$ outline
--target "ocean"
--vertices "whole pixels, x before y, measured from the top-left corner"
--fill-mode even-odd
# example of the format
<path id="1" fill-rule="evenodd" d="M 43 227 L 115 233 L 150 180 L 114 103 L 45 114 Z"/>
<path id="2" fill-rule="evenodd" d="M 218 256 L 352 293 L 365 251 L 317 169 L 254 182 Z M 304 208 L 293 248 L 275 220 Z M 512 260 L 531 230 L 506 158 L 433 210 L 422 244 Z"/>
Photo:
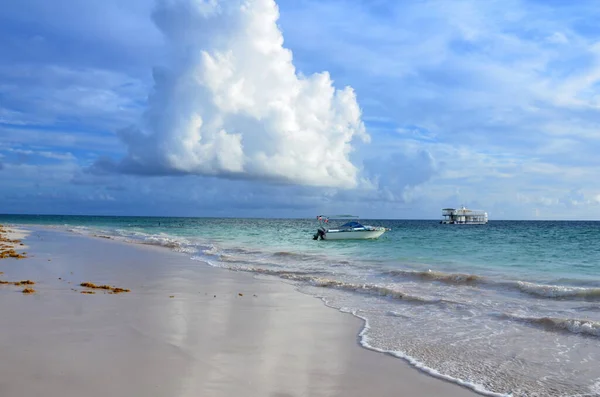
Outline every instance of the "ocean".
<path id="1" fill-rule="evenodd" d="M 462 384 L 487 395 L 540 396 L 600 396 L 600 222 L 574 221 L 491 221 L 486 225 L 442 225 L 436 220 L 360 220 L 364 224 L 392 228 L 379 239 L 372 241 L 314 241 L 312 237 L 317 228 L 316 219 L 251 219 L 0 215 L 0 223 L 43 225 L 81 234 L 106 236 L 135 243 L 159 245 L 186 254 L 200 265 L 254 273 L 258 277 L 276 278 L 295 285 L 299 291 L 320 298 L 326 305 L 362 318 L 365 325 L 358 338 L 364 347 L 394 355 L 432 375 Z"/>

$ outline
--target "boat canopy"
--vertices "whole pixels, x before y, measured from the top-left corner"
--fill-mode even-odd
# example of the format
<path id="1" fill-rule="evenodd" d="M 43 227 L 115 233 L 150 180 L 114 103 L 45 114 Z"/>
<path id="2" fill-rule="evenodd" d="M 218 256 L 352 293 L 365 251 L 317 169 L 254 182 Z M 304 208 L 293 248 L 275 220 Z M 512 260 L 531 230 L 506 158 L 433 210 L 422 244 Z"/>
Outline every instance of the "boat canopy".
<path id="1" fill-rule="evenodd" d="M 361 224 L 355 221 L 350 221 L 352 222 L 348 222 L 340 226 L 340 228 L 363 228 L 365 227 Z"/>

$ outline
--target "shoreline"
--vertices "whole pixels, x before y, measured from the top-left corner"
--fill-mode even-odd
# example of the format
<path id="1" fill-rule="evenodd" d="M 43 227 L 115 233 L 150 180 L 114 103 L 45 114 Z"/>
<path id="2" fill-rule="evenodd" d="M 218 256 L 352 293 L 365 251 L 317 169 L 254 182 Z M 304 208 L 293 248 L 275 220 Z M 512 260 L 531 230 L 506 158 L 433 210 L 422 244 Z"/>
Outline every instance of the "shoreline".
<path id="1" fill-rule="evenodd" d="M 266 380 L 252 376 L 252 382 L 260 384 L 254 394 L 245 390 L 232 390 L 247 385 L 246 373 L 255 363 L 274 360 L 283 363 L 272 368 L 277 376 L 286 379 L 284 390 L 294 396 L 301 390 L 310 391 L 310 395 L 356 395 L 376 391 L 376 395 L 395 395 L 400 390 L 409 391 L 409 395 L 424 396 L 432 395 L 473 396 L 477 393 L 453 383 L 437 379 L 388 354 L 378 353 L 359 346 L 363 320 L 327 307 L 319 300 L 299 292 L 291 285 L 275 280 L 258 279 L 249 274 L 227 271 L 193 261 L 182 254 L 159 248 L 70 234 L 55 230 L 37 229 L 25 226 L 26 230 L 37 230 L 28 237 L 33 255 L 19 263 L 18 272 L 5 260 L 0 262 L 0 271 L 24 277 L 36 278 L 38 290 L 35 297 L 25 297 L 8 294 L 11 298 L 0 301 L 0 305 L 12 324 L 6 336 L 0 337 L 0 347 L 9 352 L 7 363 L 11 362 L 19 346 L 23 347 L 23 330 L 18 324 L 23 321 L 23 306 L 43 302 L 46 309 L 36 321 L 50 321 L 53 311 L 64 311 L 64 307 L 99 314 L 110 308 L 134 317 L 121 326 L 113 325 L 113 331 L 121 336 L 116 339 L 118 345 L 131 338 L 130 328 L 142 334 L 148 332 L 135 314 L 140 311 L 148 311 L 168 317 L 170 305 L 196 303 L 190 311 L 207 320 L 211 328 L 226 329 L 229 336 L 210 334 L 202 344 L 196 339 L 190 346 L 180 346 L 182 352 L 203 357 L 209 350 L 216 358 L 225 353 L 236 358 L 221 363 L 222 370 L 241 381 L 228 386 L 221 384 L 207 393 L 207 383 L 196 384 L 192 389 L 202 395 L 262 395 L 268 388 Z M 88 296 L 79 293 L 78 282 L 104 282 L 131 289 L 130 293 L 103 297 L 104 294 Z M 87 331 L 91 345 L 100 351 L 108 345 L 97 341 L 93 329 L 102 326 L 94 316 L 83 323 L 79 321 L 81 316 L 71 314 L 63 318 L 71 330 Z M 222 299 L 226 300 L 228 309 L 235 311 L 236 327 L 226 327 L 221 314 L 210 308 Z M 144 350 L 157 353 L 165 341 L 173 339 L 177 333 L 172 331 L 152 336 L 158 346 L 146 346 Z M 32 365 L 41 373 L 48 369 L 33 362 L 27 365 L 5 368 L 2 373 L 22 372 L 25 376 Z M 135 345 L 120 354 L 139 365 L 147 365 L 137 355 L 142 349 Z M 71 385 L 43 382 L 43 387 L 58 395 Z M 0 391 L 10 390 L 14 382 L 8 375 L 0 375 Z M 260 360 L 250 360 L 243 370 L 235 362 L 244 360 L 249 348 Z M 288 313 L 284 322 L 276 322 L 277 327 L 265 327 L 260 318 L 269 317 L 271 325 L 283 313 Z M 145 382 L 131 385 L 120 384 L 134 394 L 144 392 Z M 60 337 L 54 342 L 65 350 L 71 349 L 72 341 L 67 337 Z M 193 321 L 185 310 L 171 319 L 176 323 Z M 92 262 L 98 262 L 101 256 L 104 266 L 89 264 L 82 269 L 78 262 L 84 258 L 93 258 Z M 316 380 L 300 385 L 298 380 L 306 377 L 301 368 L 308 369 Z M 207 334 L 203 326 L 188 328 L 189 333 Z M 170 328 L 152 316 L 147 320 L 160 328 Z M 260 328 L 262 332 L 238 332 L 236 328 L 248 330 Z M 31 330 L 30 336 L 43 340 L 44 336 Z M 336 385 L 332 386 L 327 380 L 335 374 Z M 326 362 L 338 371 L 321 368 Z M 194 364 L 209 365 L 201 360 L 191 359 Z M 306 353 L 315 342 L 320 348 Z M 260 348 L 253 346 L 255 338 L 260 340 Z M 195 374 L 205 380 L 204 370 Z M 213 352 L 209 345 L 222 346 Z M 0 287 L 0 294 L 7 292 L 6 287 Z M 231 343 L 240 346 L 232 350 Z M 297 368 L 298 359 L 304 364 Z"/>

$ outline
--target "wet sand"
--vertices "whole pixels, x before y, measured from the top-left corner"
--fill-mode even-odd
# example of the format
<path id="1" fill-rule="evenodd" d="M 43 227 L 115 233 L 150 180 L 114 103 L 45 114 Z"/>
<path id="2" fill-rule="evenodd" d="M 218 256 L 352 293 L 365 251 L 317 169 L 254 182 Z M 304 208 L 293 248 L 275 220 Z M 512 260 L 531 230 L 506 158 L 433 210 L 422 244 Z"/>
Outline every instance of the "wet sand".
<path id="1" fill-rule="evenodd" d="M 358 345 L 357 336 L 363 322 L 350 315 L 328 308 L 319 300 L 295 291 L 293 287 L 277 280 L 258 279 L 249 274 L 216 269 L 160 247 L 141 246 L 42 229 L 33 229 L 26 239 L 28 259 L 0 259 L 0 279 L 35 281 L 35 294 L 24 295 L 18 286 L 0 285 L 0 308 L 2 328 L 0 335 L 0 397 L 32 396 L 56 397 L 63 396 L 261 396 L 285 397 L 298 396 L 476 396 L 473 392 L 454 384 L 425 375 L 397 358 L 364 349 Z M 94 289 L 95 294 L 81 294 L 83 282 L 129 289 L 126 293 L 110 294 L 108 290 Z"/>

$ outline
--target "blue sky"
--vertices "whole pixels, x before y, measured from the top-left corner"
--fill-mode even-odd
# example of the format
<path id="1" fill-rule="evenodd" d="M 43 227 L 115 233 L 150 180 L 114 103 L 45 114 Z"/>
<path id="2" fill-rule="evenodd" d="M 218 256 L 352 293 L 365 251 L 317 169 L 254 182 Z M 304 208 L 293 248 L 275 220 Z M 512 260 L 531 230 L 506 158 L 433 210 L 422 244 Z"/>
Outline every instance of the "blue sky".
<path id="1" fill-rule="evenodd" d="M 600 161 L 600 3 L 593 1 L 437 1 L 279 0 L 209 2 L 185 0 L 86 1 L 82 0 L 7 0 L 0 13 L 0 213 L 39 213 L 199 216 L 312 216 L 318 213 L 341 212 L 381 218 L 438 218 L 442 207 L 464 205 L 489 211 L 491 219 L 600 219 L 600 183 L 596 182 Z"/>

